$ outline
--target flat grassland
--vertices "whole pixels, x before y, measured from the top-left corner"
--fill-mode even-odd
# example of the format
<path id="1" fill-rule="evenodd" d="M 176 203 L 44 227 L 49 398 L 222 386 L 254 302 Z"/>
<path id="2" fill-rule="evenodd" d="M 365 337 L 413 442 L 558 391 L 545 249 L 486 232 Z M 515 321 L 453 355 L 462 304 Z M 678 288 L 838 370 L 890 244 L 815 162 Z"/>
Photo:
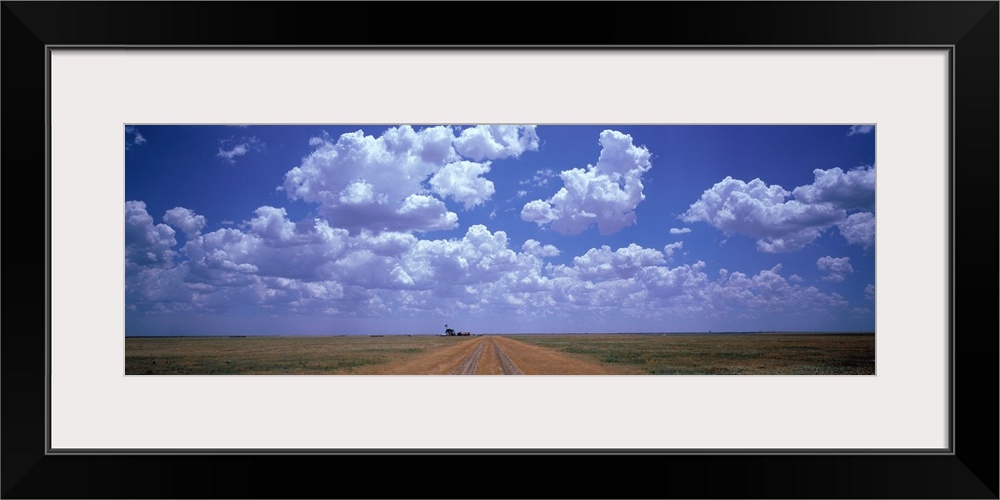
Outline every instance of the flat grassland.
<path id="1" fill-rule="evenodd" d="M 355 374 L 378 373 L 377 367 L 405 360 L 420 354 L 452 346 L 459 342 L 469 341 L 472 337 L 404 336 L 377 337 L 359 336 L 325 337 L 269 336 L 232 338 L 212 337 L 125 338 L 125 374 L 197 374 L 201 375 L 218 374 Z"/>
<path id="2" fill-rule="evenodd" d="M 694 375 L 873 375 L 875 371 L 875 334 L 777 334 L 651 334 L 633 335 L 627 334 L 605 335 L 511 335 L 510 338 L 567 353 L 587 356 L 603 363 L 627 367 L 630 372 L 638 374 Z"/>
<path id="3" fill-rule="evenodd" d="M 501 337 L 516 341 L 510 348 L 525 344 L 534 349 L 534 355 L 525 348 L 510 354 L 520 363 L 519 370 L 527 374 L 582 374 L 767 375 L 869 375 L 875 374 L 875 334 L 620 334 L 582 335 L 553 334 L 549 335 L 505 335 Z M 359 336 L 320 337 L 185 337 L 125 339 L 125 374 L 199 375 L 318 374 L 330 375 L 425 374 L 449 373 L 442 367 L 461 359 L 448 359 L 469 352 L 462 345 L 473 346 L 479 337 L 402 336 L 377 337 Z M 604 369 L 597 371 L 553 373 L 553 369 L 532 365 L 559 356 L 573 358 Z M 491 367 L 493 347 L 488 347 L 478 374 L 500 373 Z"/>

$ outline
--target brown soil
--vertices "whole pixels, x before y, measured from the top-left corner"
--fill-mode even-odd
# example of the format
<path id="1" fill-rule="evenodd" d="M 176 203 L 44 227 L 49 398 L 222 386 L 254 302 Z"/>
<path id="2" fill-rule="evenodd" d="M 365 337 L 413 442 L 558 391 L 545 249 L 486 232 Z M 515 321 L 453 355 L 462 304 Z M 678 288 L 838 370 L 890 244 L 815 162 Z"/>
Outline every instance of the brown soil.
<path id="1" fill-rule="evenodd" d="M 592 361 L 573 357 L 568 354 L 559 352 L 555 350 L 531 345 L 501 336 L 494 337 L 499 348 L 503 350 L 518 369 L 526 375 L 604 375 L 625 373 Z"/>
<path id="2" fill-rule="evenodd" d="M 458 374 L 462 372 L 462 365 L 477 348 L 487 340 L 485 337 L 466 339 L 456 339 L 456 345 L 433 350 L 402 362 L 377 367 L 377 372 L 381 374 L 404 375 L 425 374 L 429 375 Z"/>
<path id="3" fill-rule="evenodd" d="M 407 375 L 473 374 L 482 375 L 513 374 L 538 375 L 602 375 L 628 373 L 611 367 L 603 366 L 596 362 L 574 357 L 568 354 L 499 336 L 483 336 L 457 345 L 431 351 L 406 361 L 379 367 L 378 373 L 386 374 Z"/>
<path id="4" fill-rule="evenodd" d="M 478 371 L 475 373 L 478 375 L 499 375 L 503 374 L 499 359 L 495 349 L 495 345 L 493 341 L 485 342 L 485 347 L 480 362 Z"/>

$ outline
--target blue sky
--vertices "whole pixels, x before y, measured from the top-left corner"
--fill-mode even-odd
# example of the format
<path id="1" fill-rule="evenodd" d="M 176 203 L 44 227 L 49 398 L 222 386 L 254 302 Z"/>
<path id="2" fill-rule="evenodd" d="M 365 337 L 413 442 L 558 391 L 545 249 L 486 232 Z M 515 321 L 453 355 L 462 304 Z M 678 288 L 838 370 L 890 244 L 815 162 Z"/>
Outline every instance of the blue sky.
<path id="1" fill-rule="evenodd" d="M 274 125 L 226 126 L 134 124 L 125 127 L 125 205 L 126 335 L 383 334 L 439 334 L 445 325 L 479 333 L 755 331 L 874 331 L 875 239 L 875 131 L 873 126 L 597 125 Z"/>

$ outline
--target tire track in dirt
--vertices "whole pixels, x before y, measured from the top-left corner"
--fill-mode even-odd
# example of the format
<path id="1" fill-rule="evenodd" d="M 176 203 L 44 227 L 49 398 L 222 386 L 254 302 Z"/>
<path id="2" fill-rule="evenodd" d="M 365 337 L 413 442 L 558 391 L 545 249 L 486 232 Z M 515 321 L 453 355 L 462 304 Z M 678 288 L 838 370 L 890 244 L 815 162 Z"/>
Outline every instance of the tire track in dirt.
<path id="1" fill-rule="evenodd" d="M 469 375 L 474 375 L 478 369 L 485 345 L 485 338 L 481 338 L 478 342 L 476 346 L 469 352 L 452 374 Z"/>
<path id="2" fill-rule="evenodd" d="M 486 335 L 472 338 L 453 338 L 441 339 L 440 346 L 400 362 L 380 367 L 378 373 L 392 375 L 579 375 L 627 374 L 616 367 L 603 365 L 595 361 L 499 335 Z"/>
<path id="3" fill-rule="evenodd" d="M 498 335 L 494 337 L 497 355 L 510 361 L 507 369 L 516 368 L 518 373 L 525 375 L 594 375 L 613 374 L 619 371 L 612 367 L 606 366 L 595 361 L 575 356 L 552 349 L 533 345 L 507 337 Z"/>
<path id="4" fill-rule="evenodd" d="M 476 374 L 477 375 L 503 375 L 498 355 L 496 354 L 495 343 L 491 341 L 484 342 L 484 348 Z"/>
<path id="5" fill-rule="evenodd" d="M 501 345 L 497 343 L 495 338 L 491 337 L 490 339 L 500 363 L 502 372 L 505 375 L 522 375 L 524 374 L 510 358 Z"/>

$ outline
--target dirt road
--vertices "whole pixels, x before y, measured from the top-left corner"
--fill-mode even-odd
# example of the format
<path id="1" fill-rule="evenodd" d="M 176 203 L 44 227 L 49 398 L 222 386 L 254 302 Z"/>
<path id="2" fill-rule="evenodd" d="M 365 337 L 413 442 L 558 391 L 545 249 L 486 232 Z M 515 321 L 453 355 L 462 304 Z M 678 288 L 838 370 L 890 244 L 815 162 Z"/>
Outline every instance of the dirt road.
<path id="1" fill-rule="evenodd" d="M 492 345 L 493 345 L 501 367 L 502 373 L 505 375 L 522 375 L 524 374 L 510 358 L 503 347 L 499 346 L 495 337 L 490 338 Z"/>
<path id="2" fill-rule="evenodd" d="M 455 339 L 454 345 L 424 353 L 405 362 L 382 368 L 381 373 L 408 375 L 418 375 L 422 374 L 437 375 L 443 374 L 466 375 L 591 375 L 620 373 L 592 361 L 576 357 L 550 349 L 532 345 L 500 336 L 489 335 L 478 337 Z"/>
<path id="3" fill-rule="evenodd" d="M 474 374 L 477 372 L 486 342 L 482 341 L 486 339 L 481 339 L 474 343 L 472 348 L 464 358 L 453 374 L 470 375 Z"/>

